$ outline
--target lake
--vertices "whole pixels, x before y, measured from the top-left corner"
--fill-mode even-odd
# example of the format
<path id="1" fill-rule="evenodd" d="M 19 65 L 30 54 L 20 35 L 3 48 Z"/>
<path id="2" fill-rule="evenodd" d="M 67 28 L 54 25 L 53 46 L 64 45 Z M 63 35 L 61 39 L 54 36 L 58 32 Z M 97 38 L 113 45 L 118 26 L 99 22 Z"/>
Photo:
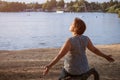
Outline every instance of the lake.
<path id="1" fill-rule="evenodd" d="M 86 32 L 84 34 L 88 36 L 92 41 L 93 43 L 98 45 L 107 44 L 115 44 L 120 43 L 120 19 L 117 14 L 105 13 L 64 13 L 57 13 L 53 12 L 49 13 L 45 12 L 18 12 L 14 13 L 0 13 L 0 50 L 19 50 L 23 49 L 40 48 L 56 48 L 61 47 L 66 40 L 68 38 L 72 35 L 71 34 L 68 29 L 75 17 L 78 17 L 85 21 L 87 28 Z"/>

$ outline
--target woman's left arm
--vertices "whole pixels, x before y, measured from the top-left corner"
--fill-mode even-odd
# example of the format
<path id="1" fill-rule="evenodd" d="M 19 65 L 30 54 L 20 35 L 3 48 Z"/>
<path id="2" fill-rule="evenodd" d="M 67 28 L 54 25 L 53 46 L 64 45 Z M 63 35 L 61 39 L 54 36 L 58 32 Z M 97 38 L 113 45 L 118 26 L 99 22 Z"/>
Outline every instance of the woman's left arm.
<path id="1" fill-rule="evenodd" d="M 67 53 L 71 48 L 71 44 L 69 39 L 68 39 L 63 46 L 56 57 L 46 66 L 45 67 L 45 72 L 44 70 L 43 75 L 46 75 L 49 71 L 50 68 L 58 62 L 61 58 L 67 54 Z"/>
<path id="2" fill-rule="evenodd" d="M 115 61 L 112 57 L 111 55 L 107 55 L 102 52 L 92 44 L 91 40 L 88 38 L 88 43 L 87 48 L 91 51 L 97 55 L 102 57 L 106 59 L 110 62 L 114 62 Z"/>

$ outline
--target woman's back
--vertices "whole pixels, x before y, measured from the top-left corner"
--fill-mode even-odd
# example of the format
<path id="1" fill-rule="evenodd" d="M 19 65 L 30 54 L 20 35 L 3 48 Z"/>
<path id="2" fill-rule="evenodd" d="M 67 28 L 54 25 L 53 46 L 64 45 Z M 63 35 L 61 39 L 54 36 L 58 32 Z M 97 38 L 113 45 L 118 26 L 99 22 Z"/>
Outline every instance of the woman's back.
<path id="1" fill-rule="evenodd" d="M 87 36 L 82 35 L 80 36 L 75 36 L 70 38 L 71 48 L 70 52 L 65 56 L 64 67 L 66 71 L 73 75 L 79 75 L 88 71 L 89 69 L 88 63 L 85 51 L 86 48 L 88 43 L 88 39 Z"/>

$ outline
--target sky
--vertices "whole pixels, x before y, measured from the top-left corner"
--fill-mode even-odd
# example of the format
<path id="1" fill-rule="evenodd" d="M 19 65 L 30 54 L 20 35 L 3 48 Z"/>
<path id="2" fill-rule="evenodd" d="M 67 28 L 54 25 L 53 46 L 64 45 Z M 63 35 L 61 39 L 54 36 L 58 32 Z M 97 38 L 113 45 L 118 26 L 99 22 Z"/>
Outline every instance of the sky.
<path id="1" fill-rule="evenodd" d="M 29 3 L 34 2 L 43 3 L 47 1 L 45 0 L 2 0 L 2 1 L 15 2 L 22 2 Z M 106 2 L 111 0 L 87 0 L 85 1 L 92 2 Z M 76 0 L 63 0 L 66 2 L 74 1 Z M 120 1 L 120 0 L 117 0 L 119 1 Z M 57 1 L 58 1 L 59 0 L 57 0 Z"/>

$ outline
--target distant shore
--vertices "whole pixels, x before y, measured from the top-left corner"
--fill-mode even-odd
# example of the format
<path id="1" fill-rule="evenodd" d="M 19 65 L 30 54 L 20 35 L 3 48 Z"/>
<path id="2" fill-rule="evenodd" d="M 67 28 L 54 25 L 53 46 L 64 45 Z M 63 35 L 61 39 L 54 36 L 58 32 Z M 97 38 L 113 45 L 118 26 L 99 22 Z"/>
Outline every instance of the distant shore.
<path id="1" fill-rule="evenodd" d="M 12 51 L 6 50 L 0 50 L 0 80 L 57 80 L 57 79 L 59 76 L 61 69 L 63 65 L 63 60 L 64 58 L 57 63 L 52 69 L 49 74 L 45 77 L 42 76 L 43 66 L 47 65 L 57 54 L 59 52 L 60 48 L 37 48 L 39 49 L 35 49 L 19 50 L 10 50 Z M 113 44 L 111 45 L 96 45 L 96 47 L 100 49 L 100 50 L 106 54 L 111 55 L 112 55 L 115 60 L 115 62 L 114 63 L 110 63 L 106 60 L 93 54 L 89 51 L 87 49 L 87 54 L 90 66 L 91 67 L 95 67 L 98 71 L 100 75 L 100 79 L 103 80 L 119 80 L 120 78 L 120 44 Z M 93 78 L 92 76 L 91 79 Z"/>

